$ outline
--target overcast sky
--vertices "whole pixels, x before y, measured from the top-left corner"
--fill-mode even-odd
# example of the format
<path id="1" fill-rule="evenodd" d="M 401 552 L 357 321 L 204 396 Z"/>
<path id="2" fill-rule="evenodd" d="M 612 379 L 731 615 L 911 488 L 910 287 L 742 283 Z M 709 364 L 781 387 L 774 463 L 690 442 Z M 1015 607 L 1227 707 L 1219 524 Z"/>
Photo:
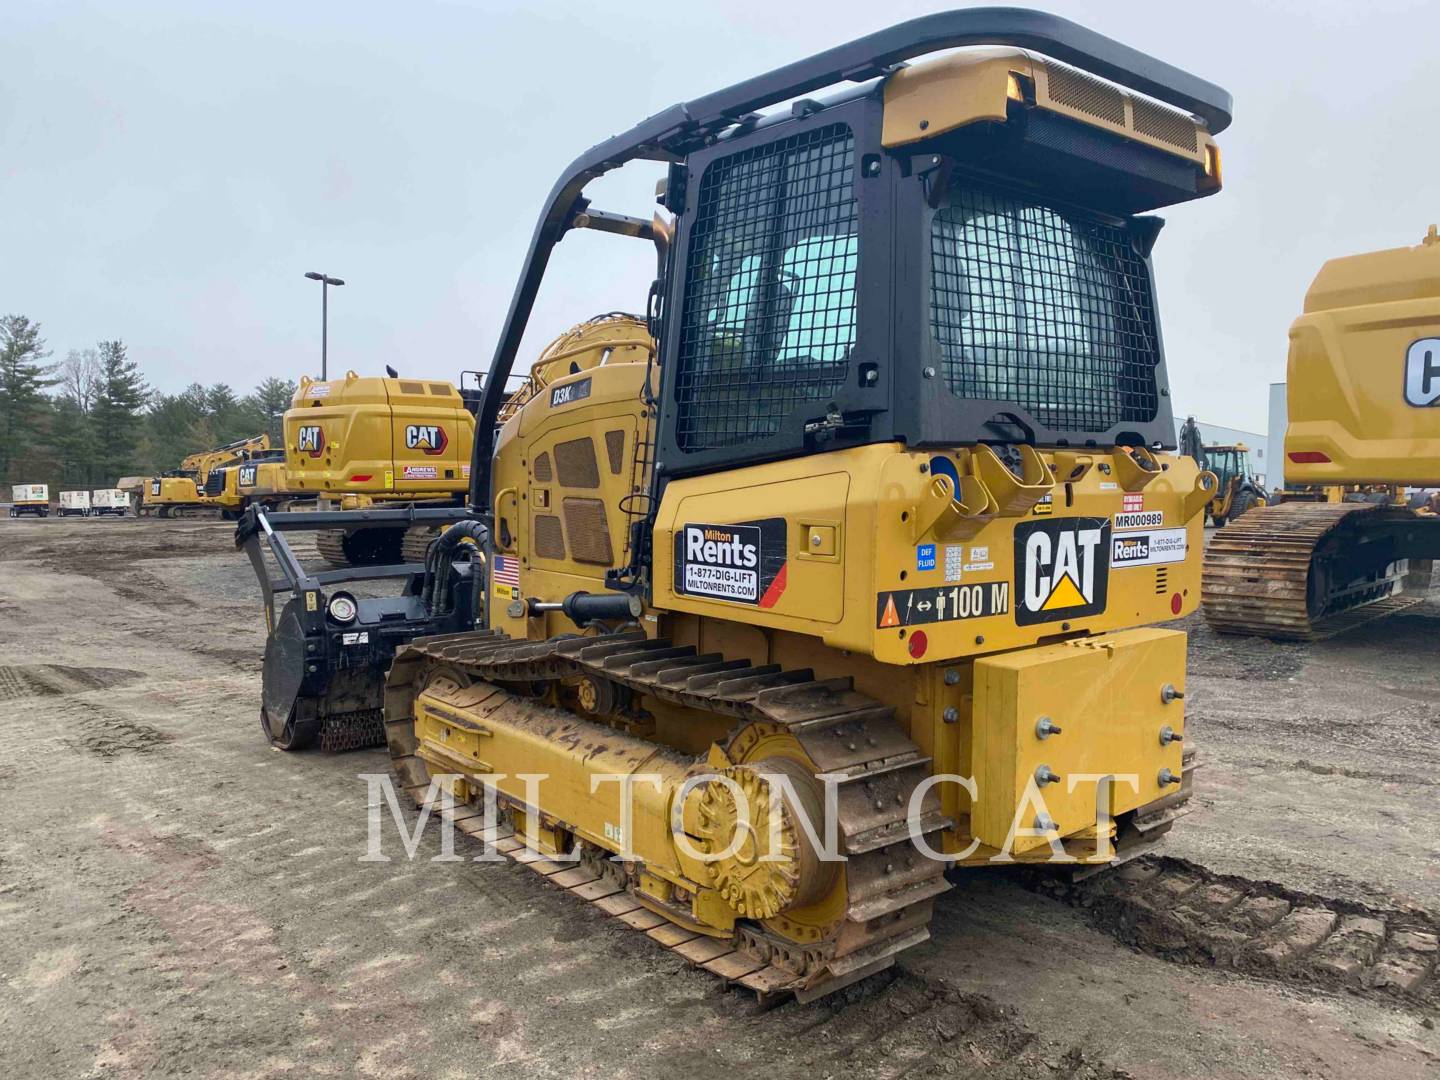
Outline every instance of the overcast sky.
<path id="1" fill-rule="evenodd" d="M 666 106 L 945 4 L 914 2 L 730 0 L 665 4 L 267 2 L 6 0 L 0 7 L 0 311 L 38 319 L 56 355 L 119 336 L 155 386 L 171 392 L 191 381 L 227 381 L 243 391 L 265 376 L 318 371 L 319 297 L 304 271 L 323 270 L 348 281 L 331 299 L 331 368 L 378 372 L 382 364 L 437 377 L 487 365 L 542 200 L 562 167 L 585 148 Z M 1329 255 L 1416 243 L 1440 211 L 1435 73 L 1440 4 L 1413 0 L 1142 3 L 1054 1 L 1041 5 L 1223 85 L 1235 94 L 1235 125 L 1222 136 L 1226 189 L 1219 196 L 1172 210 L 1155 255 L 1175 408 L 1217 424 L 1264 432 L 1267 383 L 1283 378 L 1287 328 L 1317 267 Z M 569 324 L 602 310 L 641 310 L 653 262 L 641 245 L 581 232 L 560 245 L 521 362 Z M 649 216 L 655 170 L 634 167 L 593 187 L 602 208 Z"/>

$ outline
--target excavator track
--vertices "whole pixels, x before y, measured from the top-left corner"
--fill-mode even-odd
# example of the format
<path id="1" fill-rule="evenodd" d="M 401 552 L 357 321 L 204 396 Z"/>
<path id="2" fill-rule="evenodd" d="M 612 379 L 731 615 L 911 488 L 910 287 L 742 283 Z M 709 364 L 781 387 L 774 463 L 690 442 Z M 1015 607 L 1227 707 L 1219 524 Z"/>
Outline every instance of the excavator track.
<path id="1" fill-rule="evenodd" d="M 1202 579 L 1202 607 L 1207 623 L 1218 632 L 1300 641 L 1322 640 L 1418 604 L 1420 597 L 1397 594 L 1403 576 L 1389 570 L 1352 576 L 1340 571 L 1345 555 L 1363 541 L 1367 526 L 1385 520 L 1385 515 L 1410 514 L 1406 510 L 1373 504 L 1292 502 L 1254 509 L 1216 534 L 1206 547 Z"/>
<path id="2" fill-rule="evenodd" d="M 401 555 L 403 562 L 413 564 L 425 564 L 430 543 L 440 535 L 441 530 L 434 526 L 415 525 L 408 528 L 402 540 Z"/>
<path id="3" fill-rule="evenodd" d="M 315 533 L 317 550 L 322 558 L 333 567 L 341 569 L 357 565 L 379 565 L 400 562 L 402 545 L 407 530 L 396 526 L 376 526 L 351 530 L 319 530 Z"/>
<path id="4" fill-rule="evenodd" d="M 424 564 L 430 541 L 439 535 L 439 528 L 419 524 L 402 530 L 392 527 L 357 530 L 350 535 L 376 534 L 374 539 L 365 544 L 364 564 L 395 562 Z M 345 530 L 320 530 L 315 533 L 315 546 L 321 558 L 335 568 L 346 568 L 356 564 L 347 552 L 346 535 Z M 399 534 L 400 538 L 397 546 L 393 534 Z M 352 541 L 350 551 L 356 550 Z"/>
<path id="5" fill-rule="evenodd" d="M 414 731 L 414 704 L 433 672 L 492 684 L 505 700 L 487 699 L 484 713 L 492 719 L 502 710 L 519 721 L 585 722 L 568 711 L 535 702 L 535 692 L 549 681 L 589 675 L 643 694 L 733 718 L 735 726 L 725 746 L 733 749 L 753 724 L 782 727 L 797 740 L 821 773 L 839 774 L 838 823 L 848 901 L 843 920 L 827 940 L 805 945 L 777 936 L 759 922 L 740 919 L 733 933 L 690 923 L 685 913 L 634 889 L 636 867 L 610 859 L 610 852 L 577 838 L 580 860 L 566 865 L 525 846 L 508 827 L 485 839 L 501 852 L 656 941 L 692 964 L 768 998 L 789 995 L 810 1001 L 890 966 L 896 955 L 927 940 L 933 899 L 947 889 L 944 862 L 928 859 L 910 844 L 906 816 L 911 793 L 930 773 L 930 762 L 895 721 L 892 710 L 854 690 L 849 679 L 817 680 L 809 670 L 787 671 L 774 664 L 756 665 L 633 633 L 533 641 L 510 639 L 493 630 L 418 639 L 397 654 L 386 688 L 386 733 L 397 783 L 421 806 L 437 809 L 467 835 L 484 832 L 480 807 L 458 802 L 433 786 Z M 931 847 L 939 847 L 939 833 L 948 826 L 931 791 L 923 804 L 919 830 Z M 613 729 L 595 724 L 601 736 Z"/>

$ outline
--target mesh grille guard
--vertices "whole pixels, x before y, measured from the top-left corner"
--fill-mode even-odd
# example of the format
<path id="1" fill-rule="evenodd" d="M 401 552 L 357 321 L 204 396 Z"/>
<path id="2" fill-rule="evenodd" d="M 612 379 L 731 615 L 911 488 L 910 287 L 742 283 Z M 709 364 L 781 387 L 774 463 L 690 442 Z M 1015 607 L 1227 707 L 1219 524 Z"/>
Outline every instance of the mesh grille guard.
<path id="1" fill-rule="evenodd" d="M 953 186 L 943 207 L 932 220 L 930 324 L 947 387 L 958 398 L 1017 405 L 1049 429 L 1099 433 L 1123 424 L 1143 424 L 1153 420 L 1158 402 L 1156 370 L 1161 358 L 1149 271 L 1125 227 L 1049 206 L 1041 201 L 963 181 Z"/>
<path id="2" fill-rule="evenodd" d="M 910 20 L 713 93 L 663 110 L 626 132 L 597 145 L 575 160 L 554 185 L 537 226 L 484 385 L 472 458 L 470 502 L 477 508 L 488 508 L 492 441 L 486 434 L 494 429 L 509 377 L 552 250 L 567 229 L 572 208 L 590 181 L 637 158 L 666 161 L 682 157 L 708 134 L 726 128 L 748 113 L 842 82 L 859 82 L 882 75 L 905 61 L 931 52 L 971 45 L 1003 45 L 1034 50 L 1202 117 L 1213 135 L 1223 131 L 1231 121 L 1232 97 L 1222 88 L 1068 20 L 1039 11 L 996 7 L 943 12 Z"/>

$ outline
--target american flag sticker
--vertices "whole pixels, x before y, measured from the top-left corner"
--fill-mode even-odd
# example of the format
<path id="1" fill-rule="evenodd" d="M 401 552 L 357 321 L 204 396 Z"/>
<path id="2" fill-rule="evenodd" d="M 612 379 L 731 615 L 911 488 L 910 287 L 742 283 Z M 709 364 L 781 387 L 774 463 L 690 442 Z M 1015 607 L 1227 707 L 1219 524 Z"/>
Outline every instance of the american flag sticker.
<path id="1" fill-rule="evenodd" d="M 517 558 L 495 555 L 492 575 L 492 590 L 494 595 L 502 599 L 512 600 L 520 598 L 519 580 L 520 564 Z"/>
<path id="2" fill-rule="evenodd" d="M 493 578 L 496 584 L 507 584 L 515 586 L 519 586 L 519 561 L 514 558 L 509 558 L 496 554 Z"/>

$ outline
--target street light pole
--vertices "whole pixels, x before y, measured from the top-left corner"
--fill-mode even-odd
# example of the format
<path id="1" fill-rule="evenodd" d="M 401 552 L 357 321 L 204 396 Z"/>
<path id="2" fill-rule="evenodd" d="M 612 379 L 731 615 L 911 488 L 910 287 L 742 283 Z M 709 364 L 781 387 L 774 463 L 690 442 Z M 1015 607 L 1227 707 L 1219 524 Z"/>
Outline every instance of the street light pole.
<path id="1" fill-rule="evenodd" d="M 317 272 L 307 272 L 304 276 L 308 279 L 322 282 L 322 370 L 321 381 L 325 381 L 328 377 L 328 287 L 333 286 L 341 286 L 345 284 L 344 280 L 333 277 Z"/>

